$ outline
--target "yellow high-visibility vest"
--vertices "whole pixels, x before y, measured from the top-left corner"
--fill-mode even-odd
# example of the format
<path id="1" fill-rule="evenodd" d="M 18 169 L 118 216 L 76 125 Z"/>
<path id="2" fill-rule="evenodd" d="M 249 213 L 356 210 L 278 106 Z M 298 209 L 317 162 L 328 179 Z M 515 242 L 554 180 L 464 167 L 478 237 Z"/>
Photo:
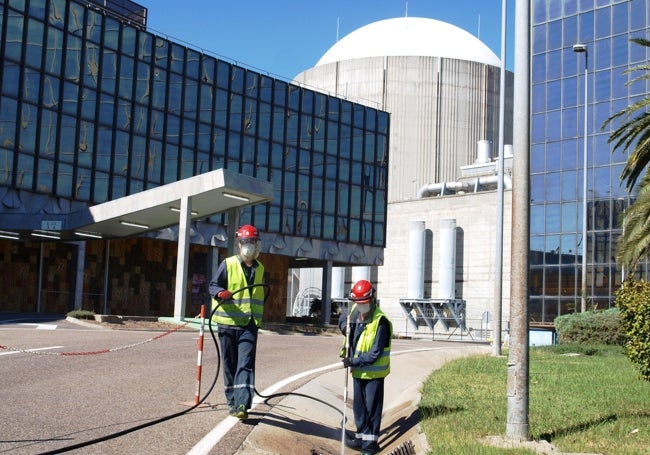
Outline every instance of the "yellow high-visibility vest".
<path id="1" fill-rule="evenodd" d="M 374 311 L 372 320 L 368 322 L 357 343 L 354 358 L 358 357 L 360 353 L 365 353 L 369 352 L 374 343 L 378 327 L 381 319 L 385 318 L 389 325 L 389 339 L 388 346 L 385 347 L 382 353 L 373 364 L 364 366 L 352 367 L 352 377 L 362 379 L 373 379 L 386 377 L 390 372 L 390 355 L 392 343 L 392 323 L 378 307 Z M 347 317 L 351 316 L 356 306 L 354 306 Z M 343 356 L 345 348 L 345 339 L 342 354 Z"/>
<path id="2" fill-rule="evenodd" d="M 214 314 L 212 320 L 218 324 L 242 326 L 246 326 L 252 318 L 257 327 L 261 326 L 263 316 L 265 291 L 264 286 L 256 286 L 234 294 L 232 300 L 223 301 Z M 233 291 L 246 287 L 248 285 L 244 271 L 238 256 L 232 256 L 225 259 L 226 265 L 228 284 L 228 288 Z M 263 284 L 264 270 L 264 266 L 258 262 L 254 278 L 254 284 Z M 212 310 L 218 304 L 217 300 L 212 299 Z"/>

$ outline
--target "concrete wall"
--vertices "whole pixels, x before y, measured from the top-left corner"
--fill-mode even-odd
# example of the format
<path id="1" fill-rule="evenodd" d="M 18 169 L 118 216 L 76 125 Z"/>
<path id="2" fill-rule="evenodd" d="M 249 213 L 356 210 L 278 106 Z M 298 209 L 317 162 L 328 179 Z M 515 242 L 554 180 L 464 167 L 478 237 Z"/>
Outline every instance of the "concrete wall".
<path id="1" fill-rule="evenodd" d="M 413 332 L 413 328 L 406 325 L 406 319 L 398 300 L 407 297 L 409 260 L 409 233 L 410 221 L 419 220 L 425 221 L 426 238 L 425 267 L 425 298 L 438 298 L 440 218 L 456 218 L 456 297 L 466 300 L 467 327 L 480 328 L 481 315 L 486 311 L 493 314 L 495 274 L 497 191 L 482 192 L 421 199 L 414 201 L 388 204 L 389 219 L 401 221 L 388 224 L 388 242 L 385 252 L 385 265 L 378 268 L 378 294 L 382 308 L 393 321 L 396 332 Z M 511 191 L 505 191 L 504 198 L 502 305 L 503 321 L 509 320 L 510 291 L 511 211 Z M 436 331 L 443 328 L 437 324 Z"/>

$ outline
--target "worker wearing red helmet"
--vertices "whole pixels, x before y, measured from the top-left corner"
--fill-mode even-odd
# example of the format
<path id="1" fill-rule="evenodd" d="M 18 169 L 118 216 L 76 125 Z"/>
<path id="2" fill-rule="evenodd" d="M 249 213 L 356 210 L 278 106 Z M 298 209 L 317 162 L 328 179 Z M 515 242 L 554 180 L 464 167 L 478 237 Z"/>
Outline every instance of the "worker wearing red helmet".
<path id="1" fill-rule="evenodd" d="M 339 322 L 339 327 L 349 340 L 349 351 L 342 350 L 343 366 L 351 370 L 353 379 L 353 409 L 356 428 L 355 437 L 346 438 L 346 443 L 349 447 L 360 450 L 362 454 L 379 454 L 379 440 L 384 397 L 384 379 L 390 372 L 390 357 L 392 334 L 392 323 L 377 305 L 375 290 L 371 283 L 365 279 L 355 283 L 350 292 L 349 299 L 353 304 L 349 314 L 345 313 Z"/>
<path id="2" fill-rule="evenodd" d="M 237 230 L 235 239 L 238 254 L 229 257 L 221 262 L 209 286 L 209 292 L 213 299 L 213 309 L 218 305 L 212 319 L 218 325 L 218 334 L 221 347 L 223 375 L 226 399 L 230 409 L 230 415 L 242 419 L 248 418 L 248 411 L 251 407 L 255 389 L 255 361 L 258 330 L 262 322 L 264 307 L 265 291 L 263 286 L 255 286 L 240 292 L 235 291 L 255 284 L 260 285 L 264 283 L 264 266 L 257 258 L 260 252 L 261 244 L 258 231 L 253 225 L 244 225 Z"/>

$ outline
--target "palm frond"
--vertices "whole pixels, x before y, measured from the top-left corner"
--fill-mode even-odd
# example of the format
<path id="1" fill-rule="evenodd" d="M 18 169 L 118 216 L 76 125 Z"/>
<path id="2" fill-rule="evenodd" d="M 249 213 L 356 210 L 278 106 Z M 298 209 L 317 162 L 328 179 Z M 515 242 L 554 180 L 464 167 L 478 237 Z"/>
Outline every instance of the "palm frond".
<path id="1" fill-rule="evenodd" d="M 647 172 L 642 179 L 637 198 L 624 212 L 622 218 L 623 233 L 619 239 L 616 254 L 618 262 L 625 267 L 630 269 L 634 269 L 640 260 L 646 258 L 650 258 L 650 176 Z"/>

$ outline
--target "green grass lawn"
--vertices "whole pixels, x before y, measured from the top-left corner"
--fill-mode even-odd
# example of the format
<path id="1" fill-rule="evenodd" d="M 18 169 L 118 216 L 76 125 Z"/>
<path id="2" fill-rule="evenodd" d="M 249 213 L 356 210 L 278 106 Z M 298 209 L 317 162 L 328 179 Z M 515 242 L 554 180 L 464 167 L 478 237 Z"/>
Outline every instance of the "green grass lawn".
<path id="1" fill-rule="evenodd" d="M 632 455 L 650 454 L 650 383 L 638 379 L 637 371 L 619 347 L 561 346 L 531 348 L 529 359 L 529 423 L 532 440 L 547 440 L 562 452 Z M 475 357 L 457 360 L 434 372 L 423 385 L 420 406 L 422 425 L 433 454 L 534 454 L 534 451 L 519 449 L 502 449 L 482 444 L 479 439 L 488 436 L 505 436 L 507 403 L 507 351 L 503 357 Z"/>

